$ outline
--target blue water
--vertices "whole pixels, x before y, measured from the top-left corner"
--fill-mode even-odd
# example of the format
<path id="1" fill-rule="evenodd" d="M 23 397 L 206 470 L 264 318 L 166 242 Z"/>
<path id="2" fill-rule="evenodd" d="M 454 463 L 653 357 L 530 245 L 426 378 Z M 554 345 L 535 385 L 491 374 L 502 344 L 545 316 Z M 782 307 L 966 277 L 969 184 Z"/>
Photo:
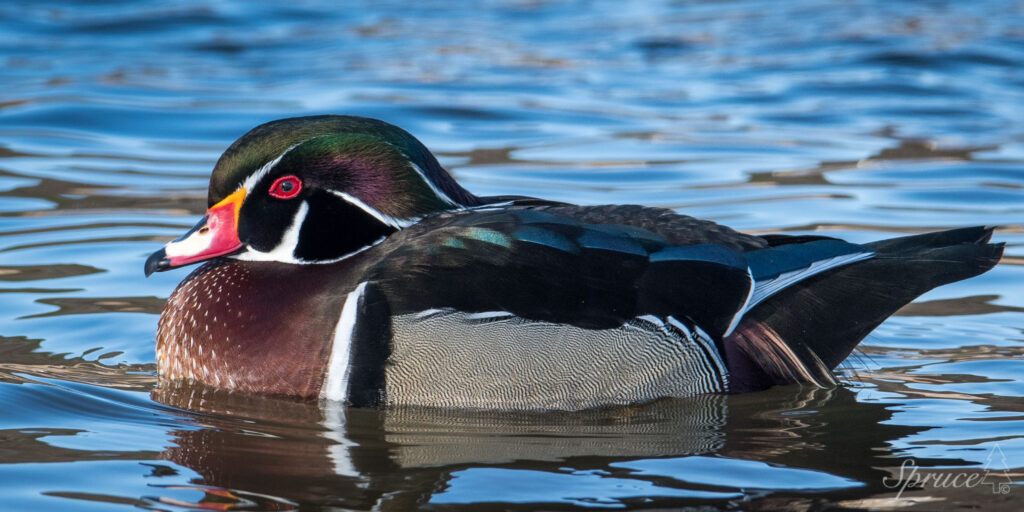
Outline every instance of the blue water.
<path id="1" fill-rule="evenodd" d="M 451 509 L 678 508 L 731 509 L 1019 510 L 1024 500 L 1024 165 L 1024 1 L 888 1 L 546 2 L 540 1 L 426 2 L 58 1 L 0 2 L 0 421 L 0 510 L 128 510 Z M 568 414 L 507 414 L 420 410 L 368 411 L 157 385 L 153 337 L 161 304 L 186 271 L 141 277 L 144 257 L 193 224 L 205 207 L 206 179 L 220 151 L 249 128 L 267 120 L 316 113 L 346 113 L 380 118 L 406 128 L 426 143 L 465 186 L 477 194 L 525 194 L 581 203 L 634 203 L 663 206 L 753 232 L 817 233 L 861 241 L 962 225 L 995 224 L 1008 256 L 989 274 L 930 292 L 881 326 L 842 367 L 840 389 L 781 388 L 747 395 L 658 402 L 649 406 Z M 985 476 L 982 484 L 899 489 L 912 466 L 919 475 Z"/>

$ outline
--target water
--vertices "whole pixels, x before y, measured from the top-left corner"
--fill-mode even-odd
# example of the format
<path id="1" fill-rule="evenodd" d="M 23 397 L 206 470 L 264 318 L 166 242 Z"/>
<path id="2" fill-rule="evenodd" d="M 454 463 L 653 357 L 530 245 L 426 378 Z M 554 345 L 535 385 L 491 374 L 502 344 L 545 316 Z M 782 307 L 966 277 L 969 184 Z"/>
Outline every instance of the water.
<path id="1" fill-rule="evenodd" d="M 345 2 L 294 1 L 284 4 L 220 1 L 44 1 L 0 3 L 0 427 L 0 510 L 372 509 L 696 508 L 758 510 L 876 509 L 947 510 L 968 507 L 1019 511 L 1024 495 L 1024 137 L 1024 3 L 1007 1 L 577 2 Z M 575 414 L 508 414 L 421 410 L 352 410 L 197 389 L 156 387 L 153 335 L 161 306 L 185 270 L 141 277 L 145 256 L 193 224 L 203 210 L 209 170 L 227 143 L 262 121 L 312 113 L 345 113 L 383 118 L 417 134 L 474 193 L 533 195 L 581 203 L 636 203 L 665 206 L 755 232 L 818 233 L 862 241 L 932 229 L 978 224 L 1001 225 L 995 238 L 1008 243 L 1006 259 L 989 274 L 931 292 L 881 326 L 842 367 L 842 389 L 822 390 L 794 386 L 741 396 L 707 397 Z M 961 477 L 960 485 L 899 489 L 901 477 Z M 999 482 L 1014 482 L 1005 494 L 994 493 Z"/>

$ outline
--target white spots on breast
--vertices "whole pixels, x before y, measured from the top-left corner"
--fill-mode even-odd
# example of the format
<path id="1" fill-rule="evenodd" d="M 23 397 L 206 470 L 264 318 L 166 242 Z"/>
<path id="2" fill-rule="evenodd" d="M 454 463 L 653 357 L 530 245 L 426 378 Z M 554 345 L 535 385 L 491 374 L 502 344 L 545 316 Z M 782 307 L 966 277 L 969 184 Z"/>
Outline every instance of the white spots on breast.
<path id="1" fill-rule="evenodd" d="M 243 351 L 243 344 L 236 338 L 213 339 L 213 335 L 224 336 L 224 332 L 234 332 L 240 327 L 237 321 L 234 326 L 226 319 L 237 317 L 228 314 L 232 303 L 239 304 L 243 294 L 237 286 L 244 285 L 248 272 L 231 265 L 222 265 L 192 278 L 178 287 L 169 299 L 158 323 L 156 356 L 159 372 L 162 378 L 173 380 L 193 379 L 213 386 L 235 388 L 237 382 L 230 373 L 238 370 L 234 364 L 236 360 L 231 354 Z M 239 310 L 237 318 L 243 318 Z"/>

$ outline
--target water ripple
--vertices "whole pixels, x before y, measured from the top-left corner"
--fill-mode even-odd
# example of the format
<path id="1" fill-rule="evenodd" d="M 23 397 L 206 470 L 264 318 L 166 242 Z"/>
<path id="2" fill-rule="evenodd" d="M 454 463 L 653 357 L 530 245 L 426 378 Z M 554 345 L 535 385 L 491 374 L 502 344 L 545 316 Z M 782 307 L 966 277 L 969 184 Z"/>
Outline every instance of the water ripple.
<path id="1" fill-rule="evenodd" d="M 351 2 L 345 8 L 320 0 L 277 4 L 222 0 L 77 2 L 46 0 L 0 3 L 0 387 L 7 413 L 0 420 L 0 508 L 96 510 L 130 506 L 160 510 L 337 508 L 360 509 L 559 507 L 707 506 L 728 509 L 895 507 L 904 503 L 880 482 L 908 458 L 933 471 L 979 471 L 997 448 L 1015 472 L 1024 460 L 1020 402 L 1024 291 L 1024 5 L 1017 1 L 937 2 L 600 1 L 579 3 L 488 0 L 468 9 L 458 2 Z M 750 231 L 832 235 L 859 242 L 968 224 L 997 225 L 1008 256 L 991 273 L 928 293 L 873 332 L 843 370 L 844 390 L 779 389 L 756 395 L 676 402 L 573 416 L 495 416 L 427 411 L 337 411 L 306 403 L 156 385 L 153 348 L 156 315 L 182 272 L 142 277 L 141 265 L 148 254 L 192 225 L 205 208 L 208 173 L 222 150 L 245 131 L 269 119 L 327 112 L 373 116 L 398 124 L 424 141 L 469 189 L 479 194 L 524 194 L 588 204 L 633 203 L 668 207 Z M 984 488 L 915 491 L 915 504 L 951 507 L 1003 504 Z"/>

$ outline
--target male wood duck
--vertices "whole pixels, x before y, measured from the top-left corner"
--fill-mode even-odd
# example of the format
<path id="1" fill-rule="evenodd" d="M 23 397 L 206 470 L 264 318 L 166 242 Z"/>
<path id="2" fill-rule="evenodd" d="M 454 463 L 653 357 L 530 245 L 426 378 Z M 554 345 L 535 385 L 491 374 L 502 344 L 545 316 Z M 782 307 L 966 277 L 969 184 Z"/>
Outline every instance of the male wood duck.
<path id="1" fill-rule="evenodd" d="M 147 259 L 146 274 L 205 261 L 175 289 L 160 318 L 157 336 L 158 370 L 165 380 L 187 379 L 234 390 L 340 401 L 356 406 L 409 405 L 513 409 L 577 409 L 707 393 L 738 393 L 799 381 L 824 386 L 836 384 L 832 371 L 871 330 L 902 306 L 932 288 L 981 274 L 999 262 L 1004 245 L 988 243 L 992 228 L 974 227 L 884 240 L 861 245 L 821 236 L 751 235 L 663 209 L 629 205 L 581 206 L 523 197 L 477 197 L 458 185 L 424 146 L 405 130 L 378 120 L 349 116 L 317 116 L 277 120 L 254 128 L 230 146 L 216 164 L 210 181 L 207 213 L 194 228 Z"/>

